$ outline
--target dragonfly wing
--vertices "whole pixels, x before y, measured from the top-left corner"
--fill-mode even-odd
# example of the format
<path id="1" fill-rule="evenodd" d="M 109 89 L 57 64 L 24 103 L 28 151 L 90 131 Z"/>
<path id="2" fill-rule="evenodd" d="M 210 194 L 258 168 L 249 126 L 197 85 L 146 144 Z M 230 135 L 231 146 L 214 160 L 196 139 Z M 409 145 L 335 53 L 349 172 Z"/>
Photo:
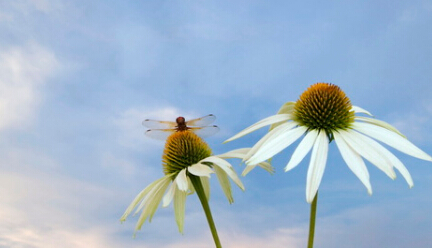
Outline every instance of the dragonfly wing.
<path id="1" fill-rule="evenodd" d="M 177 126 L 176 122 L 166 121 L 162 121 L 147 119 L 142 122 L 142 124 L 145 126 L 149 128 L 156 129 L 165 129 L 174 128 Z"/>
<path id="2" fill-rule="evenodd" d="M 216 118 L 217 117 L 212 114 L 199 118 L 190 120 L 186 122 L 186 125 L 189 126 L 206 126 L 210 124 L 215 121 Z"/>
<path id="3" fill-rule="evenodd" d="M 175 133 L 175 129 L 150 129 L 145 132 L 145 135 L 151 138 L 161 140 L 166 140 L 170 134 L 171 135 L 174 131 Z"/>
<path id="4" fill-rule="evenodd" d="M 201 137 L 207 137 L 212 135 L 218 132 L 220 128 L 215 125 L 212 126 L 201 127 L 195 128 L 190 128 L 190 131 L 194 132 L 196 134 Z"/>

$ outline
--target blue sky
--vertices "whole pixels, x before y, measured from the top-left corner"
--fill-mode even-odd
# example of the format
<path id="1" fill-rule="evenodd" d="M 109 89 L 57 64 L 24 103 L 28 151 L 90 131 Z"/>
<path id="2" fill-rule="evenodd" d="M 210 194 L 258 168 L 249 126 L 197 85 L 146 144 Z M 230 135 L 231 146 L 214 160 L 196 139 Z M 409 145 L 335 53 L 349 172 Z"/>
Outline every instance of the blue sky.
<path id="1" fill-rule="evenodd" d="M 184 236 L 177 232 L 172 206 L 159 209 L 151 224 L 146 223 L 134 240 L 132 235 L 137 218 L 130 218 L 121 225 L 119 219 L 126 207 L 140 190 L 163 175 L 161 165 L 163 142 L 145 137 L 142 122 L 145 118 L 172 120 L 181 114 L 188 119 L 214 113 L 220 132 L 207 139 L 215 154 L 253 145 L 266 131 L 261 131 L 227 144 L 222 142 L 245 127 L 276 112 L 283 103 L 295 100 L 310 85 L 317 82 L 329 82 L 340 86 L 356 105 L 367 109 L 377 117 L 394 125 L 425 152 L 432 153 L 432 83 L 432 31 L 432 2 L 424 0 L 404 1 L 304 1 L 300 3 L 284 1 L 107 1 L 17 0 L 0 2 L 0 247 L 95 247 L 114 248 L 121 247 L 204 248 L 213 246 L 203 212 L 195 195 L 188 197 Z M 316 237 L 317 247 L 432 247 L 432 164 L 394 151 L 411 172 L 415 185 L 411 190 L 400 175 L 393 181 L 367 162 L 374 192 L 372 197 L 344 163 L 335 145 L 331 143 L 328 163 L 320 189 Z M 243 179 L 247 191 L 234 190 L 235 204 L 229 205 L 213 176 L 211 206 L 224 247 L 306 247 L 310 205 L 305 200 L 307 160 L 288 174 L 282 171 L 293 150 L 289 148 L 272 160 L 277 172 L 272 176 L 257 168 Z M 239 161 L 232 160 L 238 173 L 242 171 Z"/>

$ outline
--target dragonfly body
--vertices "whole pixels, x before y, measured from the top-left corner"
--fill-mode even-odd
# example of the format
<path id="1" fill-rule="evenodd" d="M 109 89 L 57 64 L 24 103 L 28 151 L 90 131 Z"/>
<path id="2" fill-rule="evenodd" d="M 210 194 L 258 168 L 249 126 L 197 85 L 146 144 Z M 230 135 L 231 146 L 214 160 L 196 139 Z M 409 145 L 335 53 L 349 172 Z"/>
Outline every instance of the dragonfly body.
<path id="1" fill-rule="evenodd" d="M 143 125 L 152 129 L 146 130 L 146 135 L 152 138 L 159 139 L 165 139 L 174 132 L 185 131 L 189 131 L 193 132 L 202 137 L 206 137 L 215 133 L 220 129 L 215 125 L 208 125 L 211 123 L 217 118 L 211 114 L 206 116 L 199 118 L 186 121 L 184 117 L 177 117 L 175 122 L 169 121 L 162 121 L 147 119 L 143 121 Z"/>

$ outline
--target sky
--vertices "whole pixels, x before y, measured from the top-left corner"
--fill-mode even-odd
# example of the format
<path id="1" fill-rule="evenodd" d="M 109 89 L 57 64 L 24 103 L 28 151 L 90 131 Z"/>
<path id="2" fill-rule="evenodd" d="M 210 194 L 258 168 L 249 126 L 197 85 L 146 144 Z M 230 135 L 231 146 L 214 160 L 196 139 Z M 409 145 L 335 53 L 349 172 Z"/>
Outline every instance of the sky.
<path id="1" fill-rule="evenodd" d="M 265 133 L 264 129 L 227 144 L 221 142 L 262 118 L 275 114 L 283 103 L 295 100 L 309 86 L 317 82 L 328 82 L 340 86 L 354 104 L 368 110 L 377 118 L 395 126 L 420 148 L 432 155 L 432 48 L 432 2 L 428 0 L 398 1 L 175 1 L 128 1 L 0 0 L 0 247 L 27 248 L 75 247 L 112 248 L 124 247 L 205 248 L 214 246 L 203 212 L 195 194 L 187 198 L 184 234 L 178 233 L 172 206 L 158 209 L 151 223 L 146 223 L 133 239 L 137 217 L 130 217 L 122 225 L 119 219 L 136 194 L 153 181 L 163 176 L 161 161 L 164 142 L 147 138 L 141 122 L 145 119 L 173 120 L 180 115 L 189 120 L 214 113 L 220 132 L 206 139 L 216 155 L 241 147 L 250 147 Z M 335 144 L 330 144 L 330 151 L 319 193 L 315 242 L 316 247 L 432 247 L 432 164 L 390 149 L 407 166 L 416 185 L 410 190 L 401 174 L 394 181 L 367 162 L 374 194 L 369 196 L 365 188 L 345 164 Z M 210 204 L 223 247 L 233 248 L 284 247 L 306 247 L 310 206 L 304 198 L 308 158 L 287 174 L 283 170 L 296 145 L 273 157 L 276 173 L 272 175 L 258 168 L 241 178 L 247 190 L 233 189 L 234 201 L 230 206 L 213 175 L 211 179 L 212 194 Z M 244 167 L 239 160 L 229 160 L 239 174 Z"/>

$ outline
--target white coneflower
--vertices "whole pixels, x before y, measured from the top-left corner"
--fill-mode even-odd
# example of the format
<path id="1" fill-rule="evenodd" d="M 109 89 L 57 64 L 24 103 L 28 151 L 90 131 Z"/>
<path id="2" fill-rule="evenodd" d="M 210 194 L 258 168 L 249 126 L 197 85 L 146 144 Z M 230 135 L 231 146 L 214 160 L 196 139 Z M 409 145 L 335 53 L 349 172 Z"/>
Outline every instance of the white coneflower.
<path id="1" fill-rule="evenodd" d="M 297 166 L 312 149 L 312 153 L 307 174 L 306 195 L 307 202 L 311 204 L 308 248 L 313 247 L 318 190 L 326 165 L 329 143 L 334 139 L 341 154 L 348 166 L 367 188 L 368 193 L 372 195 L 372 189 L 369 178 L 369 174 L 362 157 L 366 159 L 376 166 L 391 178 L 395 179 L 396 175 L 393 168 L 399 170 L 411 188 L 413 185 L 413 181 L 408 171 L 399 159 L 379 143 L 375 139 L 409 155 L 432 162 L 432 157 L 427 154 L 408 141 L 402 134 L 389 124 L 375 119 L 355 115 L 359 113 L 370 115 L 370 113 L 358 107 L 352 106 L 350 100 L 338 86 L 326 83 L 318 83 L 309 87 L 300 97 L 298 101 L 285 103 L 276 115 L 264 119 L 245 129 L 226 141 L 227 142 L 238 138 L 267 125 L 271 125 L 270 131 L 255 144 L 244 157 L 248 168 L 272 157 L 303 136 L 303 138 L 293 153 L 285 169 L 286 172 Z"/>
<path id="2" fill-rule="evenodd" d="M 146 219 L 150 222 L 161 201 L 163 201 L 163 206 L 168 206 L 173 199 L 174 205 L 175 218 L 180 232 L 183 232 L 183 228 L 186 196 L 191 193 L 196 192 L 202 204 L 214 238 L 217 247 L 221 247 L 217 234 L 208 203 L 210 188 L 208 179 L 211 173 L 216 173 L 222 188 L 229 202 L 232 203 L 233 199 L 231 192 L 230 178 L 244 191 L 244 187 L 230 163 L 223 158 L 244 158 L 244 152 L 233 151 L 220 156 L 216 155 L 212 156 L 210 147 L 198 136 L 192 132 L 185 130 L 176 132 L 168 137 L 162 159 L 165 176 L 152 183 L 137 195 L 125 212 L 121 218 L 121 221 L 125 221 L 128 215 L 136 208 L 135 214 L 142 211 L 137 223 L 135 231 L 140 230 Z"/>
<path id="3" fill-rule="evenodd" d="M 352 105 L 349 99 L 338 86 L 326 83 L 318 83 L 309 87 L 300 97 L 298 101 L 285 103 L 276 115 L 264 119 L 245 129 L 226 141 L 227 142 L 238 138 L 267 125 L 272 125 L 270 131 L 254 145 L 245 157 L 246 165 L 253 165 L 268 159 L 281 151 L 303 136 L 303 138 L 294 152 L 284 171 L 291 170 L 300 163 L 307 154 L 312 150 L 311 158 L 307 174 L 306 196 L 307 202 L 311 203 L 319 187 L 325 169 L 329 143 L 334 139 L 341 154 L 348 166 L 367 188 L 368 193 L 372 195 L 372 189 L 369 178 L 369 174 L 362 157 L 369 161 L 393 179 L 397 176 L 392 168 L 397 168 L 411 188 L 413 185 L 413 181 L 407 169 L 399 159 L 375 140 L 382 142 L 402 152 L 417 158 L 432 161 L 432 157 L 427 154 L 414 145 L 394 127 L 387 123 L 373 118 L 359 116 L 355 115 L 361 113 L 371 115 L 366 110 Z"/>
<path id="4" fill-rule="evenodd" d="M 425 153 L 410 142 L 398 131 L 388 123 L 371 118 L 355 115 L 359 113 L 370 115 L 366 110 L 351 105 L 350 100 L 338 86 L 326 83 L 318 83 L 309 87 L 296 102 L 288 102 L 281 107 L 277 114 L 264 119 L 243 130 L 225 142 L 236 139 L 265 126 L 271 125 L 270 131 L 255 144 L 244 157 L 248 168 L 272 157 L 303 136 L 305 136 L 294 151 L 285 169 L 286 172 L 297 166 L 312 149 L 312 153 L 307 174 L 306 199 L 311 205 L 308 248 L 313 246 L 318 189 L 326 166 L 329 144 L 334 139 L 341 154 L 348 166 L 366 187 L 369 194 L 373 194 L 369 178 L 369 174 L 362 157 L 366 159 L 376 166 L 391 178 L 395 179 L 396 175 L 393 168 L 399 170 L 411 188 L 413 185 L 413 181 L 408 171 L 399 159 L 375 140 L 380 141 L 402 152 L 421 159 L 432 161 L 432 157 Z"/>

